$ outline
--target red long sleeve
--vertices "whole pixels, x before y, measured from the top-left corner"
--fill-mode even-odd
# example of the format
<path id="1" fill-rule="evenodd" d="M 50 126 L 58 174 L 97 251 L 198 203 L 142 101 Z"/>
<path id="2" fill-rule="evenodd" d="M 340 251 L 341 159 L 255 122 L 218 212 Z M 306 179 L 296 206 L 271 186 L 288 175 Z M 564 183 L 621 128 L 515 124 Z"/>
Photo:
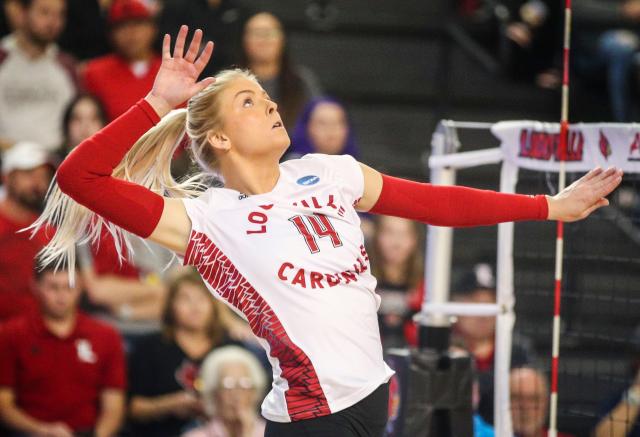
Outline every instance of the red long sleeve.
<path id="1" fill-rule="evenodd" d="M 145 100 L 141 100 L 126 112 L 100 131 L 81 143 L 64 161 L 59 168 L 56 176 L 59 188 L 76 201 L 118 226 L 141 237 L 146 238 L 152 233 L 160 219 L 164 206 L 163 198 L 144 187 L 112 177 L 112 172 L 137 140 L 160 120 L 152 107 Z"/>
<path id="2" fill-rule="evenodd" d="M 544 195 L 532 196 L 502 193 L 486 190 L 481 190 L 459 186 L 438 186 L 410 181 L 383 175 L 383 186 L 379 199 L 370 212 L 376 214 L 395 216 L 420 221 L 432 225 L 458 227 L 492 225 L 503 222 L 529 220 L 545 220 L 548 216 L 548 203 Z"/>

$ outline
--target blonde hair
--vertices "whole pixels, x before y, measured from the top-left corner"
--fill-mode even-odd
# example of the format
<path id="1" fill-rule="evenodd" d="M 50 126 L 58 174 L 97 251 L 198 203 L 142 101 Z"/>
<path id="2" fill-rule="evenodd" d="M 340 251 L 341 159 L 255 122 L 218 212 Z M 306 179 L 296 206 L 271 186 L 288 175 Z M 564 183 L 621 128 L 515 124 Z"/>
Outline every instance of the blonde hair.
<path id="1" fill-rule="evenodd" d="M 247 79 L 257 82 L 256 78 L 249 70 L 233 69 L 222 71 L 215 76 L 217 80 L 188 101 L 187 109 L 174 110 L 148 131 L 134 144 L 113 172 L 114 177 L 141 185 L 162 196 L 176 198 L 195 198 L 207 188 L 216 166 L 216 158 L 207 138 L 208 131 L 219 131 L 224 123 L 218 96 L 230 83 L 238 79 Z M 52 227 L 56 234 L 38 255 L 40 265 L 55 263 L 56 269 L 67 264 L 72 281 L 75 275 L 76 245 L 98 242 L 105 228 L 113 237 L 121 261 L 126 253 L 131 257 L 133 250 L 130 241 L 132 235 L 76 202 L 60 190 L 54 178 L 49 188 L 44 212 L 28 229 L 34 234 L 40 229 Z M 186 132 L 190 153 L 202 171 L 178 181 L 171 175 L 171 160 L 176 149 L 183 144 Z"/>

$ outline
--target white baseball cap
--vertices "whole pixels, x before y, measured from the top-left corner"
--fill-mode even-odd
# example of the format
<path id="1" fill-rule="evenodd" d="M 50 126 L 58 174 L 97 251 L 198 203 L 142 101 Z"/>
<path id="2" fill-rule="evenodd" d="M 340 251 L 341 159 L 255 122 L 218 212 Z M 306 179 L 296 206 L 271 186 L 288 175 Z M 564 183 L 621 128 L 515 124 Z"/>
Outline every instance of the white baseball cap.
<path id="1" fill-rule="evenodd" d="M 53 155 L 49 153 L 47 149 L 37 143 L 24 141 L 16 143 L 2 154 L 2 173 L 7 174 L 15 170 L 30 170 L 38 167 L 47 164 L 54 168 L 56 167 L 56 160 Z"/>

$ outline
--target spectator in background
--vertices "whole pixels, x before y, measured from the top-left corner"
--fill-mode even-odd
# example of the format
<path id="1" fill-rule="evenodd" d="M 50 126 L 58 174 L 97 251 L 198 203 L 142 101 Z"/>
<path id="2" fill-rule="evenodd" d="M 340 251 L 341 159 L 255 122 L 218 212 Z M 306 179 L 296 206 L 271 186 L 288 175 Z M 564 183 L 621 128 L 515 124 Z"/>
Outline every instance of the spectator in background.
<path id="1" fill-rule="evenodd" d="M 215 55 L 202 73 L 203 77 L 215 75 L 221 69 L 229 68 L 238 63 L 240 55 L 240 43 L 243 27 L 248 15 L 241 2 L 237 0 L 164 0 L 158 20 L 160 35 L 168 34 L 173 35 L 177 33 L 181 25 L 186 24 L 193 29 L 202 29 L 204 41 L 213 40 L 215 44 Z"/>
<path id="2" fill-rule="evenodd" d="M 17 29 L 20 25 L 22 16 L 21 9 L 20 0 L 5 0 L 2 4 L 3 8 L 0 11 L 0 37 L 4 37 Z"/>
<path id="3" fill-rule="evenodd" d="M 224 318 L 228 316 L 226 307 L 211 296 L 197 273 L 189 269 L 179 272 L 171 281 L 162 319 L 163 327 L 162 332 L 144 337 L 134 346 L 130 359 L 130 397 L 129 412 L 132 422 L 132 434 L 138 437 L 148 437 L 178 436 L 196 419 L 204 414 L 203 406 L 196 393 L 194 383 L 201 364 L 208 353 L 228 342 Z"/>
<path id="4" fill-rule="evenodd" d="M 11 34 L 0 40 L 0 149 L 5 149 L 19 141 L 33 141 L 53 151 L 62 143 L 61 121 L 64 109 L 76 93 L 75 65 L 71 57 L 60 50 L 55 42 L 61 34 L 65 24 L 66 0 L 20 0 L 18 11 L 21 25 Z"/>
<path id="5" fill-rule="evenodd" d="M 315 77 L 309 69 L 294 65 L 291 61 L 287 50 L 285 33 L 281 21 L 271 13 L 262 12 L 252 16 L 246 23 L 242 39 L 243 50 L 241 60 L 241 66 L 250 69 L 257 77 L 261 85 L 273 101 L 278 104 L 278 110 L 287 129 L 291 131 L 295 122 L 307 101 L 320 94 L 319 86 Z"/>
<path id="6" fill-rule="evenodd" d="M 249 437 L 263 437 L 265 429 L 265 421 L 257 415 L 258 403 L 263 399 L 267 380 L 264 369 L 251 353 L 237 346 L 226 346 L 216 350 L 207 356 L 200 370 L 199 377 L 204 406 L 209 420 L 206 424 L 185 434 L 184 437 L 230 437 L 234 436 Z"/>
<path id="7" fill-rule="evenodd" d="M 67 25 L 60 38 L 60 46 L 65 50 L 72 54 L 78 60 L 85 61 L 100 56 L 105 55 L 109 50 L 108 35 L 106 19 L 108 8 L 113 0 L 67 0 Z"/>
<path id="8" fill-rule="evenodd" d="M 600 419 L 595 427 L 593 437 L 640 437 L 640 327 L 637 327 L 633 335 L 631 341 L 631 351 L 632 359 L 629 368 L 629 381 L 628 385 L 622 392 L 618 392 L 604 403 Z"/>
<path id="9" fill-rule="evenodd" d="M 2 155 L 2 179 L 4 192 L 0 200 L 0 321 L 30 310 L 36 307 L 31 291 L 33 264 L 36 255 L 48 241 L 46 232 L 38 232 L 32 239 L 29 232 L 17 232 L 30 225 L 42 211 L 47 190 L 54 173 L 55 165 L 54 157 L 37 144 L 25 142 L 16 144 Z"/>
<path id="10" fill-rule="evenodd" d="M 147 330 L 154 326 L 141 326 L 140 321 L 159 321 L 166 292 L 155 271 L 144 271 L 133 262 L 129 261 L 126 254 L 122 260 L 118 254 L 111 236 L 106 232 L 100 237 L 100 244 L 92 244 L 90 250 L 83 246 L 78 249 L 82 256 L 81 268 L 87 293 L 86 296 L 92 312 L 99 312 L 116 318 L 122 332 L 127 334 L 133 331 Z M 80 94 L 72 101 L 65 112 L 63 129 L 66 141 L 62 149 L 68 153 L 83 141 L 106 125 L 106 118 L 104 109 L 97 98 L 88 94 Z M 144 256 L 150 256 L 149 252 L 141 248 L 140 252 Z"/>
<path id="11" fill-rule="evenodd" d="M 378 279 L 376 291 L 381 299 L 378 315 L 381 336 L 384 348 L 395 347 L 404 347 L 408 343 L 415 344 L 415 325 L 412 320 L 412 316 L 419 310 L 422 295 L 424 270 L 422 243 L 424 239 L 424 225 L 406 219 L 388 216 L 376 216 L 375 221 L 373 243 L 370 248 L 372 273 Z"/>
<path id="12" fill-rule="evenodd" d="M 291 137 L 292 145 L 287 158 L 298 158 L 309 153 L 320 153 L 332 155 L 348 154 L 358 159 L 359 155 L 354 132 L 345 107 L 336 99 L 329 97 L 317 97 L 308 102 L 297 121 Z"/>
<path id="13" fill-rule="evenodd" d="M 632 83 L 635 79 L 635 69 L 634 58 L 640 47 L 638 28 L 640 24 L 640 0 L 582 0 L 573 3 L 575 68 L 578 73 L 588 78 L 605 80 L 610 104 L 612 121 L 623 122 L 631 122 Z"/>
<path id="14" fill-rule="evenodd" d="M 504 0 L 500 2 L 504 7 L 505 14 L 501 28 L 502 40 L 502 61 L 510 77 L 517 80 L 524 80 L 536 83 L 540 88 L 558 88 L 561 80 L 559 71 L 555 68 L 556 56 L 561 45 L 561 36 L 559 32 L 560 2 L 548 0 Z"/>
<path id="15" fill-rule="evenodd" d="M 547 437 L 548 435 L 546 424 L 547 420 L 549 392 L 547 380 L 544 374 L 533 368 L 522 367 L 512 369 L 509 376 L 511 412 L 514 437 Z M 572 437 L 571 435 L 560 432 L 558 432 L 556 437 Z"/>
<path id="16" fill-rule="evenodd" d="M 108 21 L 110 28 L 110 39 L 115 52 L 88 62 L 83 74 L 83 82 L 86 89 L 99 98 L 105 107 L 109 122 L 124 112 L 137 101 L 146 95 L 153 84 L 155 76 L 160 66 L 161 58 L 152 47 L 158 31 L 151 10 L 140 0 L 114 0 L 109 10 Z"/>
<path id="17" fill-rule="evenodd" d="M 5 424 L 20 435 L 36 436 L 69 437 L 80 434 L 101 437 L 114 437 L 121 424 L 124 413 L 125 363 L 121 337 L 114 329 L 79 312 L 77 307 L 81 292 L 81 282 L 70 288 L 68 270 L 49 265 L 36 270 L 35 292 L 40 308 L 40 312 L 12 320 L 0 332 L 0 413 Z"/>
<path id="18" fill-rule="evenodd" d="M 79 143 L 88 138 L 106 125 L 107 121 L 106 112 L 100 100 L 96 97 L 90 94 L 79 94 L 71 101 L 65 110 L 63 117 L 63 129 L 64 141 L 62 144 L 61 150 L 65 155 L 72 151 Z"/>
<path id="19" fill-rule="evenodd" d="M 473 355 L 477 368 L 480 391 L 480 402 L 478 411 L 485 421 L 493 423 L 494 354 L 495 350 L 495 316 L 459 316 L 453 328 L 454 341 L 464 346 Z M 452 288 L 452 301 L 460 303 L 482 304 L 495 303 L 496 299 L 495 279 L 492 267 L 488 264 L 481 263 L 474 266 L 473 270 L 463 275 L 459 281 Z M 514 336 L 512 343 L 511 360 L 511 367 L 520 367 L 528 365 L 534 361 L 535 357 L 529 341 L 525 338 Z"/>

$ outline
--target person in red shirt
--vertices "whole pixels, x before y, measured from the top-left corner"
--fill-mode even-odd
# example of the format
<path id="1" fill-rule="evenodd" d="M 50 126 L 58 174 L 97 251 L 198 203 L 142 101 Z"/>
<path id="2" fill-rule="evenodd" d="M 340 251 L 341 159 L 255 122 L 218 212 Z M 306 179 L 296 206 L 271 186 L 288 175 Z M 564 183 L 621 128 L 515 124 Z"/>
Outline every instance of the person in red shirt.
<path id="1" fill-rule="evenodd" d="M 83 74 L 83 83 L 86 90 L 97 96 L 101 100 L 105 107 L 108 119 L 112 120 L 123 113 L 136 102 L 147 94 L 152 85 L 161 63 L 161 58 L 152 47 L 157 31 L 156 25 L 151 11 L 139 0 L 115 0 L 109 9 L 108 20 L 110 27 L 110 35 L 114 53 L 103 56 L 89 62 L 86 67 Z"/>
<path id="2" fill-rule="evenodd" d="M 30 289 L 34 257 L 48 243 L 47 232 L 38 232 L 32 239 L 29 232 L 17 232 L 32 224 L 42 210 L 47 189 L 53 176 L 55 164 L 52 156 L 36 143 L 20 142 L 11 147 L 2 157 L 2 179 L 4 192 L 0 197 L 0 271 L 0 322 L 34 308 L 35 303 Z"/>
<path id="3" fill-rule="evenodd" d="M 6 324 L 0 334 L 0 416 L 6 425 L 17 432 L 32 436 L 69 437 L 80 434 L 102 437 L 114 436 L 120 427 L 124 413 L 125 363 L 121 336 L 112 328 L 77 311 L 82 285 L 79 280 L 74 287 L 70 287 L 68 269 L 59 269 L 55 272 L 55 265 L 47 265 L 36 272 L 35 294 L 41 311 L 12 320 Z"/>
<path id="4" fill-rule="evenodd" d="M 547 379 L 543 373 L 533 368 L 523 367 L 513 369 L 510 373 L 510 396 L 513 430 L 515 437 L 548 437 L 548 432 L 546 426 L 548 409 L 549 391 Z M 557 437 L 574 437 L 569 434 L 558 432 Z"/>

